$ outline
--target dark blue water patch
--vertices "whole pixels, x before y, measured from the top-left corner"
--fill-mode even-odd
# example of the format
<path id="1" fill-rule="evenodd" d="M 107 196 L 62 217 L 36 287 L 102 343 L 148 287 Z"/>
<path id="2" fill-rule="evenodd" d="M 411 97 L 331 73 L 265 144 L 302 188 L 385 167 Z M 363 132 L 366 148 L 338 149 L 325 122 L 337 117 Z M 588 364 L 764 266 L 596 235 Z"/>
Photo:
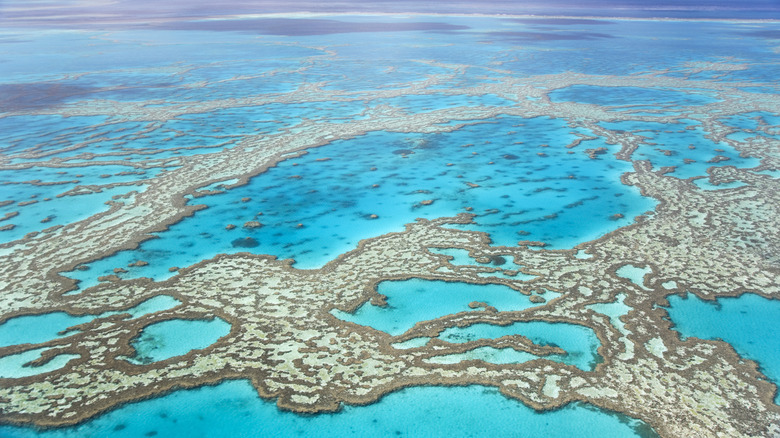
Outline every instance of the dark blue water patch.
<path id="1" fill-rule="evenodd" d="M 554 26 L 577 26 L 586 25 L 590 26 L 595 25 L 611 25 L 615 24 L 614 22 L 605 20 L 574 18 L 525 18 L 503 19 L 506 21 L 531 25 Z"/>
<path id="2" fill-rule="evenodd" d="M 283 162 L 251 180 L 249 184 L 221 194 L 195 200 L 210 207 L 158 234 L 160 238 L 144 242 L 139 249 L 91 263 L 92 270 L 68 274 L 84 280 L 113 273 L 113 269 L 142 259 L 151 263 L 147 266 L 131 268 L 125 276 L 167 277 L 170 266 L 185 266 L 222 252 L 230 253 L 248 249 L 232 245 L 235 240 L 250 237 L 260 243 L 251 252 L 295 259 L 297 268 L 315 268 L 354 248 L 359 240 L 395 231 L 418 218 L 450 217 L 471 208 L 476 224 L 464 228 L 488 232 L 496 245 L 516 246 L 519 240 L 545 241 L 552 248 L 567 248 L 631 223 L 635 216 L 655 207 L 655 201 L 641 196 L 635 188 L 620 184 L 620 174 L 633 170 L 630 163 L 613 159 L 618 147 L 604 144 L 602 140 L 587 141 L 588 147 L 605 147 L 610 153 L 591 160 L 582 148 L 570 150 L 564 147 L 578 138 L 563 120 L 543 118 L 526 119 L 507 116 L 442 134 L 374 132 L 354 139 L 339 141 L 310 151 L 307 155 Z M 412 151 L 404 154 L 393 153 L 400 150 Z"/>
<path id="3" fill-rule="evenodd" d="M 618 131 L 630 131 L 646 137 L 645 144 L 641 144 L 632 155 L 632 160 L 649 160 L 655 168 L 674 166 L 675 170 L 667 175 L 679 178 L 688 178 L 696 176 L 707 176 L 707 169 L 714 166 L 733 166 L 743 168 L 751 168 L 759 165 L 761 160 L 751 157 L 742 157 L 738 151 L 725 142 L 715 142 L 705 137 L 706 133 L 698 122 L 681 119 L 681 123 L 669 124 L 633 121 L 617 122 L 603 122 L 599 124 L 606 128 Z"/>
<path id="4" fill-rule="evenodd" d="M 740 87 L 740 90 L 743 91 L 752 93 L 761 94 L 771 95 L 778 94 L 778 89 L 772 87 L 762 86 L 747 86 L 745 87 Z"/>
<path id="5" fill-rule="evenodd" d="M 635 106 L 662 109 L 670 106 L 674 109 L 679 109 L 683 107 L 703 105 L 718 101 L 703 90 L 692 90 L 614 86 L 574 85 L 552 91 L 549 96 L 552 101 L 566 101 L 607 106 Z"/>
<path id="6" fill-rule="evenodd" d="M 95 88 L 52 82 L 29 82 L 31 83 L 8 84 L 0 84 L 0 108 L 4 111 L 12 112 L 55 107 L 60 105 L 80 98 L 95 92 Z"/>
<path id="7" fill-rule="evenodd" d="M 763 30 L 759 30 L 748 32 L 741 33 L 745 35 L 755 38 L 759 38 L 773 40 L 780 40 L 780 30 L 776 29 L 767 29 Z"/>
<path id="8" fill-rule="evenodd" d="M 500 67 L 524 74 L 548 74 L 569 71 L 574 64 L 579 73 L 617 75 L 653 71 L 660 65 L 666 66 L 679 64 L 709 56 L 728 56 L 728 50 L 739 50 L 755 60 L 765 58 L 766 54 L 759 55 L 766 47 L 757 48 L 750 44 L 726 39 L 717 25 L 710 23 L 698 23 L 625 21 L 615 20 L 613 26 L 558 26 L 555 32 L 549 30 L 542 32 L 537 25 L 522 23 L 508 23 L 498 32 L 530 32 L 520 40 L 489 39 L 483 33 L 479 39 L 497 47 L 522 45 L 525 52 L 513 52 Z M 576 48 L 576 51 L 540 53 L 543 47 Z M 699 35 L 713 33 L 712 38 L 691 38 L 692 33 Z M 468 38 L 465 32 L 459 34 L 457 38 Z M 718 44 L 712 44 L 713 40 L 718 40 Z"/>
<path id="9" fill-rule="evenodd" d="M 726 297 L 711 301 L 705 301 L 692 294 L 687 294 L 683 297 L 676 295 L 668 297 L 669 305 L 668 310 L 670 318 L 683 339 L 690 337 L 722 340 L 731 344 L 739 354 L 758 363 L 762 372 L 776 385 L 780 383 L 780 300 L 767 299 L 755 294 L 747 293 L 737 297 Z M 775 403 L 780 405 L 780 393 L 776 393 Z"/>
<path id="10" fill-rule="evenodd" d="M 281 430 L 287 436 L 316 437 L 459 436 L 520 436 L 570 437 L 574 435 L 585 438 L 658 437 L 656 433 L 645 423 L 618 413 L 602 410 L 584 403 L 572 403 L 553 411 L 537 412 L 515 400 L 508 399 L 493 388 L 481 386 L 453 387 L 416 387 L 396 391 L 367 406 L 344 406 L 337 414 L 301 415 L 279 410 L 274 401 L 261 400 L 248 380 L 238 380 L 190 390 L 179 390 L 158 398 L 128 404 L 77 426 L 59 429 L 40 430 L 29 427 L 0 426 L 0 434 L 9 438 L 70 438 L 90 436 L 109 436 L 117 438 L 148 436 L 181 437 L 204 436 L 259 437 L 279 436 Z"/>
<path id="11" fill-rule="evenodd" d="M 513 44 L 528 42 L 561 41 L 586 41 L 603 39 L 608 38 L 615 38 L 614 35 L 598 32 L 565 31 L 549 30 L 547 31 L 517 31 L 489 32 L 484 35 L 485 40 L 493 42 L 497 40 Z"/>

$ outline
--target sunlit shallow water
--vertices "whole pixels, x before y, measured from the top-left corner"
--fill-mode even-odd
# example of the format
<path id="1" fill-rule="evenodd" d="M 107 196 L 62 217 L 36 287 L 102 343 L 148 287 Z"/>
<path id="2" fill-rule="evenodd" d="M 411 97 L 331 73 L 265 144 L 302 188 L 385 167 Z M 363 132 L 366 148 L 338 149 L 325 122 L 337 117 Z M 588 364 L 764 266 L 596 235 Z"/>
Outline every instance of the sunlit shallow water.
<path id="1" fill-rule="evenodd" d="M 90 269 L 66 274 L 82 281 L 82 288 L 95 283 L 98 276 L 112 274 L 117 266 L 130 271 L 119 276 L 164 279 L 172 275 L 168 268 L 186 266 L 220 253 L 247 251 L 294 259 L 296 268 L 316 268 L 356 247 L 359 240 L 399 230 L 417 218 L 447 217 L 467 212 L 475 214 L 474 224 L 456 227 L 487 232 L 496 245 L 516 246 L 520 240 L 544 241 L 550 248 L 568 248 L 631 223 L 634 217 L 654 208 L 656 201 L 642 197 L 636 189 L 620 183 L 620 174 L 633 170 L 630 163 L 616 160 L 610 153 L 592 160 L 583 149 L 604 147 L 615 153 L 618 149 L 599 140 L 587 141 L 573 151 L 564 147 L 577 139 L 563 121 L 554 119 L 505 117 L 442 134 L 414 134 L 375 132 L 354 139 L 338 141 L 284 162 L 251 180 L 248 185 L 190 202 L 210 207 L 174 225 L 156 239 L 143 243 L 138 250 L 128 251 L 89 264 Z M 142 267 L 127 267 L 139 259 L 150 263 Z"/>
<path id="2" fill-rule="evenodd" d="M 755 294 L 747 293 L 737 297 L 728 297 L 710 301 L 705 301 L 692 294 L 687 294 L 683 297 L 676 295 L 668 297 L 670 306 L 667 310 L 670 318 L 675 325 L 674 329 L 684 338 L 693 337 L 704 339 L 719 339 L 731 344 L 739 354 L 758 363 L 761 370 L 774 384 L 780 384 L 780 300 L 770 300 Z M 780 393 L 775 394 L 775 403 L 780 404 Z"/>
<path id="3" fill-rule="evenodd" d="M 0 434 L 12 438 L 41 437 L 59 438 L 164 436 L 169 437 L 262 437 L 285 436 L 320 437 L 452 436 L 579 437 L 652 437 L 657 436 L 646 424 L 619 414 L 603 411 L 586 404 L 574 403 L 554 411 L 539 413 L 517 401 L 508 399 L 492 388 L 478 386 L 460 387 L 419 387 L 406 389 L 389 394 L 377 403 L 361 407 L 345 406 L 339 413 L 308 416 L 279 411 L 274 402 L 262 400 L 247 380 L 225 382 L 213 387 L 178 391 L 159 398 L 130 404 L 74 428 L 46 431 L 24 428 L 0 427 Z"/>

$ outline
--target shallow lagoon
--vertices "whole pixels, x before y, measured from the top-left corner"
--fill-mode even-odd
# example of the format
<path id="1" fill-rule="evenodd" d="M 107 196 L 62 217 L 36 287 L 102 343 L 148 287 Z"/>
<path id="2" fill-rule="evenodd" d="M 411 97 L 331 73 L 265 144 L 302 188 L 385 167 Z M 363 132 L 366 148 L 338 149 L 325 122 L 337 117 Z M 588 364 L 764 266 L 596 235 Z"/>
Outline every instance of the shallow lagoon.
<path id="1" fill-rule="evenodd" d="M 183 355 L 192 350 L 205 348 L 230 332 L 231 325 L 218 317 L 211 320 L 182 320 L 176 319 L 163 321 L 146 326 L 136 338 L 131 342 L 131 346 L 136 350 L 136 355 L 127 359 L 130 363 L 145 364 L 165 360 L 176 356 Z"/>
<path id="2" fill-rule="evenodd" d="M 494 389 L 480 386 L 456 387 L 414 387 L 391 393 L 377 403 L 362 407 L 345 406 L 339 413 L 308 416 L 279 411 L 274 402 L 262 400 L 248 381 L 240 380 L 192 390 L 181 390 L 159 398 L 130 404 L 74 428 L 46 431 L 0 426 L 0 434 L 12 438 L 41 437 L 57 438 L 162 436 L 167 437 L 256 437 L 286 436 L 321 437 L 451 436 L 577 437 L 652 437 L 657 436 L 646 424 L 622 415 L 604 411 L 585 404 L 573 403 L 555 411 L 539 413 L 517 401 L 507 399 Z"/>
<path id="3" fill-rule="evenodd" d="M 656 169 L 663 167 L 675 167 L 669 175 L 682 179 L 697 176 L 707 176 L 707 169 L 711 167 L 732 166 L 743 168 L 750 168 L 760 165 L 760 160 L 747 156 L 743 158 L 736 149 L 724 142 L 716 143 L 706 138 L 700 124 L 690 121 L 678 124 L 665 124 L 653 122 L 623 121 L 619 122 L 602 122 L 601 125 L 608 129 L 630 131 L 646 138 L 645 143 L 640 145 L 632 156 L 632 160 L 649 160 Z"/>
<path id="4" fill-rule="evenodd" d="M 599 140 L 586 141 L 573 150 L 564 147 L 578 138 L 562 120 L 543 118 L 528 119 L 505 117 L 442 134 L 415 134 L 375 132 L 350 140 L 341 140 L 286 161 L 251 180 L 249 184 L 223 193 L 190 201 L 210 207 L 170 227 L 156 239 L 143 243 L 138 250 L 124 252 L 89 264 L 91 269 L 66 274 L 82 281 L 82 288 L 95 283 L 98 276 L 111 274 L 117 266 L 129 271 L 123 278 L 144 276 L 160 280 L 173 275 L 167 270 L 173 266 L 186 266 L 217 254 L 247 251 L 295 259 L 295 268 L 315 268 L 356 247 L 359 240 L 403 229 L 403 225 L 419 218 L 434 218 L 472 212 L 475 224 L 456 227 L 488 232 L 495 245 L 515 246 L 521 240 L 545 241 L 550 248 L 569 248 L 631 223 L 634 217 L 654 208 L 656 201 L 641 196 L 635 188 L 620 184 L 619 175 L 632 170 L 631 163 L 615 160 L 611 153 L 591 160 L 583 149 L 605 147 L 615 153 L 618 149 Z M 126 267 L 138 259 L 150 262 L 146 267 Z M 263 227 L 245 228 L 243 223 L 258 221 Z"/>
<path id="5" fill-rule="evenodd" d="M 601 344 L 594 331 L 590 328 L 574 324 L 562 323 L 552 323 L 544 321 L 530 321 L 528 322 L 517 322 L 507 326 L 501 326 L 485 324 L 477 324 L 464 328 L 448 328 L 439 335 L 439 339 L 454 343 L 460 343 L 472 341 L 479 339 L 496 339 L 504 336 L 519 335 L 526 337 L 536 345 L 559 347 L 566 351 L 565 355 L 550 355 L 543 358 L 572 365 L 586 371 L 592 371 L 597 364 L 603 360 L 596 352 Z M 478 355 L 468 359 L 481 359 L 495 363 L 520 363 L 540 357 L 525 353 L 529 356 L 521 355 L 515 359 L 502 360 L 496 361 L 484 359 Z"/>
<path id="6" fill-rule="evenodd" d="M 367 301 L 352 314 L 335 310 L 334 315 L 340 319 L 371 327 L 395 336 L 403 333 L 410 329 L 418 322 L 430 320 L 447 315 L 473 310 L 468 304 L 474 301 L 483 302 L 499 311 L 516 311 L 535 306 L 526 296 L 504 285 L 494 284 L 479 285 L 460 282 L 451 282 L 415 279 L 401 281 L 384 281 L 378 285 L 377 292 L 388 297 L 386 307 L 376 306 Z"/>
<path id="7" fill-rule="evenodd" d="M 686 105 L 699 106 L 717 101 L 710 93 L 699 90 L 674 89 L 610 86 L 576 85 L 552 91 L 549 95 L 553 101 L 567 101 L 611 107 L 611 110 L 634 111 L 639 109 L 660 111 L 665 113 L 670 109 L 679 108 L 679 103 L 684 101 Z"/>
<path id="8" fill-rule="evenodd" d="M 149 299 L 128 310 L 106 312 L 99 315 L 88 315 L 76 316 L 63 312 L 54 312 L 36 315 L 21 316 L 9 319 L 0 325 L 0 347 L 24 344 L 34 344 L 46 342 L 56 338 L 67 336 L 77 332 L 73 330 L 66 330 L 72 327 L 92 321 L 99 318 L 103 318 L 113 315 L 126 313 L 132 318 L 165 310 L 172 309 L 182 303 L 171 296 L 160 295 Z"/>
<path id="9" fill-rule="evenodd" d="M 670 305 L 667 310 L 670 318 L 675 325 L 674 329 L 678 331 L 683 338 L 694 337 L 705 339 L 719 339 L 731 344 L 739 354 L 758 363 L 762 372 L 775 384 L 780 384 L 780 300 L 770 300 L 755 294 L 747 293 L 737 297 L 720 298 L 713 301 L 705 301 L 692 294 L 687 294 L 683 297 L 676 295 L 667 297 Z M 775 394 L 775 403 L 780 404 L 780 393 Z"/>

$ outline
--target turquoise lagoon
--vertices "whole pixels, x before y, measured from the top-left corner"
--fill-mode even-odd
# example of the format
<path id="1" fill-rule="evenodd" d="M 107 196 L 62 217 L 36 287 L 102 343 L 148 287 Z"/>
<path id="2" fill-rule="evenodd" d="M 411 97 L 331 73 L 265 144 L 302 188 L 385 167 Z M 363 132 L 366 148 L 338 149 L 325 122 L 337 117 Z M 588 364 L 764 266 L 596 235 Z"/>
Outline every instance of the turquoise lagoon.
<path id="1" fill-rule="evenodd" d="M 620 86 L 616 87 L 583 85 L 575 85 L 555 90 L 548 95 L 554 101 L 568 101 L 592 104 L 608 107 L 613 111 L 657 110 L 665 113 L 672 109 L 679 108 L 679 102 L 683 101 L 692 106 L 701 106 L 718 100 L 702 90 L 676 90 L 660 88 L 645 88 Z"/>
<path id="2" fill-rule="evenodd" d="M 707 176 L 707 169 L 714 166 L 733 166 L 741 168 L 751 168 L 760 165 L 759 159 L 747 156 L 743 157 L 735 148 L 723 142 L 716 143 L 706 138 L 701 126 L 695 122 L 683 119 L 677 124 L 666 124 L 654 122 L 637 122 L 633 121 L 607 122 L 599 123 L 604 127 L 612 130 L 627 131 L 643 136 L 648 144 L 641 144 L 632 155 L 632 160 L 647 160 L 651 162 L 654 168 L 669 167 L 674 167 L 673 171 L 668 174 L 681 179 L 699 176 Z"/>
<path id="3" fill-rule="evenodd" d="M 151 324 L 145 327 L 131 345 L 136 351 L 135 356 L 126 359 L 130 362 L 137 364 L 146 364 L 160 361 L 185 354 L 192 350 L 204 348 L 214 343 L 220 338 L 229 334 L 231 328 L 230 324 L 220 318 L 215 318 L 208 320 L 185 320 L 177 319 L 167 320 Z"/>
<path id="4" fill-rule="evenodd" d="M 719 298 L 715 300 L 704 300 L 690 293 L 683 296 L 675 295 L 668 297 L 669 305 L 668 309 L 669 317 L 682 338 L 696 337 L 702 339 L 713 339 L 722 340 L 732 345 L 739 355 L 758 362 L 761 371 L 776 385 L 780 384 L 780 301 L 767 299 L 753 293 L 746 293 L 738 297 Z M 775 393 L 775 403 L 780 404 L 780 393 Z"/>
<path id="5" fill-rule="evenodd" d="M 157 238 L 143 243 L 140 248 L 90 263 L 90 269 L 66 274 L 81 281 L 82 288 L 95 283 L 98 276 L 111 274 L 117 266 L 129 270 L 124 278 L 144 276 L 160 280 L 170 276 L 169 267 L 189 265 L 217 254 L 246 251 L 294 259 L 296 268 L 317 268 L 355 247 L 359 240 L 402 229 L 404 225 L 418 218 L 448 217 L 467 212 L 474 213 L 474 225 L 456 227 L 487 232 L 495 245 L 516 246 L 519 240 L 545 241 L 550 248 L 569 248 L 631 223 L 634 217 L 654 208 L 655 201 L 641 196 L 635 188 L 620 184 L 620 174 L 633 170 L 630 162 L 618 161 L 610 154 L 591 160 L 582 149 L 604 147 L 615 153 L 618 149 L 599 140 L 586 141 L 572 153 L 565 146 L 578 139 L 561 119 L 501 117 L 443 134 L 411 134 L 380 131 L 314 149 L 302 157 L 286 160 L 242 186 L 220 194 L 189 201 L 210 207 L 174 225 Z M 263 227 L 248 229 L 241 226 L 250 221 L 259 221 Z M 137 259 L 149 262 L 145 267 L 127 267 Z"/>
<path id="6" fill-rule="evenodd" d="M 487 324 L 475 324 L 465 328 L 455 327 L 446 329 L 439 335 L 439 339 L 453 343 L 461 343 L 483 339 L 494 339 L 506 336 L 519 335 L 526 337 L 537 345 L 559 347 L 564 350 L 567 354 L 555 354 L 543 357 L 547 359 L 572 365 L 586 371 L 592 371 L 603 359 L 597 352 L 600 342 L 592 329 L 574 324 L 560 323 L 553 323 L 542 321 L 525 321 L 511 324 L 507 326 L 499 326 Z M 520 363 L 540 358 L 529 353 L 505 349 L 504 355 L 499 355 L 492 360 L 482 358 L 483 353 L 491 354 L 495 352 L 482 350 L 476 354 L 469 352 L 463 355 L 458 355 L 458 359 L 467 360 L 479 359 L 495 363 Z"/>
<path id="7" fill-rule="evenodd" d="M 56 339 L 71 336 L 81 332 L 81 325 L 114 315 L 125 314 L 131 319 L 177 307 L 181 302 L 169 296 L 161 295 L 146 300 L 132 308 L 125 310 L 104 312 L 98 315 L 86 315 L 76 316 L 63 312 L 54 312 L 36 315 L 14 317 L 0 324 L 0 348 L 4 347 L 27 344 L 33 346 Z M 193 328 L 190 321 L 182 321 L 174 320 L 148 326 L 142 332 L 140 345 L 134 345 L 143 361 L 160 360 L 185 353 L 193 348 L 202 348 L 214 342 L 219 337 L 229 332 L 229 325 L 223 321 L 216 319 L 205 324 L 196 324 Z M 81 356 L 74 354 L 60 354 L 37 366 L 27 365 L 50 349 L 49 346 L 29 349 L 12 355 L 0 357 L 0 378 L 16 378 L 42 374 L 61 368 L 71 360 Z M 156 333 L 160 324 L 167 325 L 174 324 L 173 329 L 164 334 Z M 223 327 L 212 328 L 220 325 L 220 321 L 228 326 L 226 331 Z M 188 336 L 182 336 L 183 331 Z"/>
<path id="8" fill-rule="evenodd" d="M 596 409 L 585 404 L 573 403 L 555 411 L 539 413 L 517 401 L 508 399 L 492 388 L 478 386 L 458 387 L 414 387 L 388 394 L 377 403 L 366 406 L 346 406 L 337 413 L 305 416 L 279 410 L 273 402 L 262 400 L 247 380 L 225 382 L 216 386 L 177 391 L 159 398 L 130 404 L 76 427 L 53 430 L 40 430 L 0 426 L 0 435 L 11 438 L 44 437 L 55 438 L 169 436 L 204 437 L 263 437 L 286 436 L 318 437 L 455 436 L 570 437 L 652 437 L 657 436 L 646 424 L 622 415 Z"/>
<path id="9" fill-rule="evenodd" d="M 76 316 L 63 312 L 54 312 L 36 315 L 19 316 L 9 319 L 0 325 L 0 347 L 24 344 L 36 344 L 77 333 L 78 330 L 70 328 L 99 319 L 120 314 L 128 314 L 130 318 L 136 318 L 145 315 L 171 309 L 182 303 L 171 296 L 161 295 L 149 299 L 127 310 L 105 312 L 99 315 L 88 315 Z"/>
<path id="10" fill-rule="evenodd" d="M 434 280 L 411 279 L 400 281 L 385 281 L 378 284 L 377 293 L 387 296 L 387 306 L 380 307 L 367 302 L 351 313 L 335 310 L 334 315 L 340 319 L 375 328 L 394 336 L 401 335 L 413 327 L 418 322 L 430 320 L 448 315 L 471 310 L 468 304 L 474 301 L 481 302 L 494 307 L 499 311 L 517 311 L 536 306 L 526 296 L 504 285 L 496 284 L 479 285 L 460 282 L 450 282 Z"/>

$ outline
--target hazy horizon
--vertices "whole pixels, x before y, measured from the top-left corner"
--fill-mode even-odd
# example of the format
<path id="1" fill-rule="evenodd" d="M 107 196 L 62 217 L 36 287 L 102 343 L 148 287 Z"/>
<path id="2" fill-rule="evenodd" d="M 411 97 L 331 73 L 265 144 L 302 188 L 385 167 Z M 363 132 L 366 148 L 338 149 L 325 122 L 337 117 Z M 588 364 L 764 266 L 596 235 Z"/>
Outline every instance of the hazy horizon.
<path id="1" fill-rule="evenodd" d="M 229 0 L 218 4 L 194 1 L 173 0 L 161 3 L 150 0 L 77 0 L 60 2 L 47 1 L 0 0 L 0 22 L 7 26 L 22 27 L 26 26 L 63 27 L 90 27 L 132 25 L 224 17 L 247 14 L 311 12 L 318 13 L 399 13 L 478 14 L 591 16 L 612 17 L 701 19 L 780 19 L 780 2 L 773 0 L 759 0 L 747 2 L 738 2 L 719 0 L 684 0 L 647 3 L 639 0 L 594 0 L 577 2 L 568 0 L 528 1 L 521 2 L 504 0 L 481 2 L 463 0 L 429 3 L 407 0 L 361 2 L 346 0 L 330 2 L 302 1 L 293 3 L 276 0 Z"/>

